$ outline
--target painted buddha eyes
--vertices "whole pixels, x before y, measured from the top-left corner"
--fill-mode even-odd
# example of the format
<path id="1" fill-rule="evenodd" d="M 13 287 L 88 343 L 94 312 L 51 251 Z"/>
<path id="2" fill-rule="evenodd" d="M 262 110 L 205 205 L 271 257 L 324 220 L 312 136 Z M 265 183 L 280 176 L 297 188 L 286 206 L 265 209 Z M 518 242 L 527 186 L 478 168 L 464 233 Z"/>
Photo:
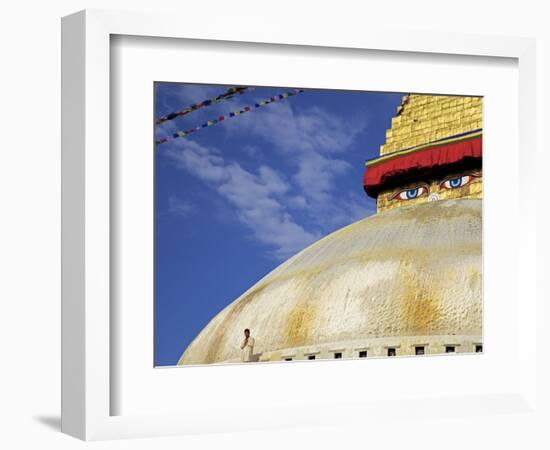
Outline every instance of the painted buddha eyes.
<path id="1" fill-rule="evenodd" d="M 465 175 L 457 177 L 446 179 L 441 183 L 440 187 L 444 189 L 455 189 L 466 185 L 470 183 L 475 177 L 472 175 Z"/>
<path id="2" fill-rule="evenodd" d="M 421 185 L 400 191 L 394 195 L 391 199 L 404 201 L 411 200 L 427 195 L 430 190 L 430 186 L 426 184 Z M 456 189 L 464 186 L 468 184 L 478 177 L 478 175 L 472 174 L 468 174 L 449 178 L 448 178 L 439 183 L 439 189 L 443 190 Z"/>
<path id="3" fill-rule="evenodd" d="M 405 200 L 409 200 L 414 199 L 420 197 L 424 195 L 428 192 L 428 190 L 427 186 L 419 186 L 398 192 L 393 198 L 394 199 Z"/>

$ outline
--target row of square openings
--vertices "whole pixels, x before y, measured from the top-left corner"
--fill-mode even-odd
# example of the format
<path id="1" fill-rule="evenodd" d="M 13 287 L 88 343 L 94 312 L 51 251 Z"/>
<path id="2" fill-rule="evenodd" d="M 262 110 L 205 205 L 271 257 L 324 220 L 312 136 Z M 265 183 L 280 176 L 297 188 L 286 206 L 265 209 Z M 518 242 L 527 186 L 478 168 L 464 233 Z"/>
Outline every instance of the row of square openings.
<path id="1" fill-rule="evenodd" d="M 397 356 L 397 347 L 387 347 L 387 356 L 390 357 Z M 425 355 L 425 346 L 415 346 L 415 355 Z M 452 345 L 446 345 L 445 348 L 445 353 L 456 353 L 456 346 Z M 366 358 L 368 355 L 367 350 L 362 350 L 358 352 L 358 358 Z M 476 353 L 481 353 L 483 350 L 483 346 L 480 344 L 476 344 L 474 347 Z M 334 352 L 333 355 L 334 359 L 342 359 L 343 355 L 342 352 Z M 306 356 L 308 360 L 316 360 L 316 354 L 311 354 Z M 283 359 L 286 361 L 291 361 L 294 359 L 292 357 L 288 357 Z"/>

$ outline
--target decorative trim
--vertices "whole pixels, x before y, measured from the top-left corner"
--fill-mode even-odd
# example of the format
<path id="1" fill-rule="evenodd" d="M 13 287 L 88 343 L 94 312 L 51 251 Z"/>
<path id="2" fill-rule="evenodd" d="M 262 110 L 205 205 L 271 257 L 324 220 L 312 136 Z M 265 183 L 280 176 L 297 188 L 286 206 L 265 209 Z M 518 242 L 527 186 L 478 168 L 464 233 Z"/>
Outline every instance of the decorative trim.
<path id="1" fill-rule="evenodd" d="M 366 161 L 366 167 L 370 167 L 393 158 L 419 151 L 429 148 L 435 147 L 455 142 L 458 142 L 480 136 L 482 135 L 482 128 L 478 129 L 432 141 L 428 143 L 406 148 L 371 159 Z"/>

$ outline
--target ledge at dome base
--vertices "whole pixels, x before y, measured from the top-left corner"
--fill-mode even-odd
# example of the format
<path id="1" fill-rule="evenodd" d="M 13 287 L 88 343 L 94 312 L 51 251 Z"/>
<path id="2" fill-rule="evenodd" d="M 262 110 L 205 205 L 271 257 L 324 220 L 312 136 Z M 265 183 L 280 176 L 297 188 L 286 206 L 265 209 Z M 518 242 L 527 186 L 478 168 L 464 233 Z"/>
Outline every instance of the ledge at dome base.
<path id="1" fill-rule="evenodd" d="M 395 356 L 421 356 L 416 354 L 417 347 L 423 347 L 424 355 L 448 355 L 447 347 L 454 347 L 452 354 L 463 354 L 482 353 L 475 348 L 483 345 L 482 336 L 478 335 L 433 335 L 427 336 L 385 337 L 360 339 L 317 345 L 289 348 L 254 354 L 254 362 L 270 362 L 309 361 L 309 356 L 314 356 L 316 360 L 334 360 L 336 353 L 340 353 L 342 359 L 374 358 L 388 357 L 388 349 L 395 349 Z M 180 362 L 179 366 L 214 365 L 237 363 L 243 363 L 240 359 L 234 358 L 209 364 L 191 364 L 184 362 Z"/>

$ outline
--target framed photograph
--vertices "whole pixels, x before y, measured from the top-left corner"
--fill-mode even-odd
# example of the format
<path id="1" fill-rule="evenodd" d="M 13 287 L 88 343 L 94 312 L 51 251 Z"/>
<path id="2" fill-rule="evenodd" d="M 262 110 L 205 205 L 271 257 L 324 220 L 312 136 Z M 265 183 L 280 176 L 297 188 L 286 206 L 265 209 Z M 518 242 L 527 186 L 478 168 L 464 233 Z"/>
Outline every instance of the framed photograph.
<path id="1" fill-rule="evenodd" d="M 390 356 L 482 353 L 482 97 L 275 87 L 227 86 L 156 82 L 155 89 L 155 366 L 306 361 Z"/>
<path id="2" fill-rule="evenodd" d="M 381 30 L 328 36 L 315 24 L 307 33 L 278 31 L 261 34 L 228 26 L 209 31 L 165 15 L 85 11 L 63 18 L 63 246 L 62 429 L 67 433 L 86 440 L 319 425 L 379 423 L 416 417 L 425 420 L 499 414 L 536 415 L 536 296 L 532 256 L 535 246 L 532 183 L 535 109 L 534 42 L 520 38 L 401 34 Z"/>

